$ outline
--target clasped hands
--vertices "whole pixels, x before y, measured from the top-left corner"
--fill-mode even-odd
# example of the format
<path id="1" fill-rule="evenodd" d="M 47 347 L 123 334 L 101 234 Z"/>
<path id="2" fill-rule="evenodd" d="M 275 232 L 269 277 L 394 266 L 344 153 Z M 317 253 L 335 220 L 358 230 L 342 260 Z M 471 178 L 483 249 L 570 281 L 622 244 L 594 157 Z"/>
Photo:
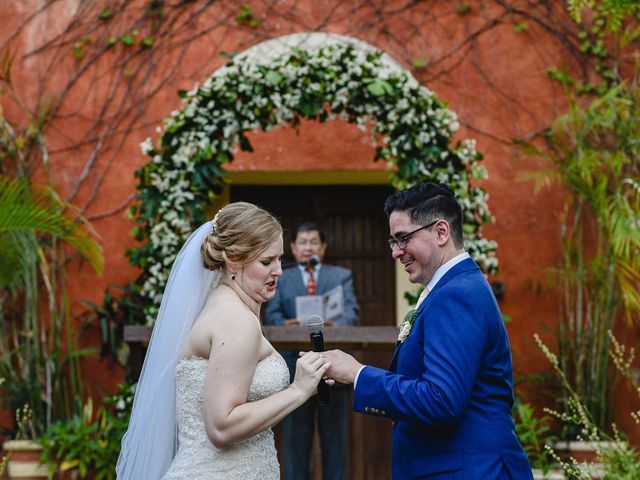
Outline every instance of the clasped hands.
<path id="1" fill-rule="evenodd" d="M 353 384 L 357 374 L 363 365 L 356 360 L 353 356 L 346 353 L 341 350 L 336 349 L 323 352 L 298 352 L 301 358 L 308 354 L 318 354 L 322 357 L 328 360 L 329 366 L 323 376 L 329 385 L 333 385 L 335 381 L 346 384 Z"/>

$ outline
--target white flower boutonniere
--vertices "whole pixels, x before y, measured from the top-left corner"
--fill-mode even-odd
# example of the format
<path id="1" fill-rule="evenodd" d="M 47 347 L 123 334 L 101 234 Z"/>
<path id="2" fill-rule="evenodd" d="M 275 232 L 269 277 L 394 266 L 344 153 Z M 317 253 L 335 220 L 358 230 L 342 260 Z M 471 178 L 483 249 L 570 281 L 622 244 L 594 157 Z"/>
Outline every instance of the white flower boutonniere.
<path id="1" fill-rule="evenodd" d="M 401 344 L 407 338 L 412 328 L 414 323 L 417 316 L 417 310 L 413 309 L 408 312 L 403 320 L 398 338 L 398 340 Z"/>

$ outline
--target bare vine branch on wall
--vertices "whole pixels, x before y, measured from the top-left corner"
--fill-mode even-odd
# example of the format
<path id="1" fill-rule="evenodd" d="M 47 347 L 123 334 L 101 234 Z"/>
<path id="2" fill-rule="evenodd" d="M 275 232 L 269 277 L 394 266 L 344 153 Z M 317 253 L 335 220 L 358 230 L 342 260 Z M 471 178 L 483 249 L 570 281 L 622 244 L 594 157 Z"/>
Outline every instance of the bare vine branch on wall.
<path id="1" fill-rule="evenodd" d="M 48 147 L 52 159 L 73 155 L 74 180 L 67 179 L 66 200 L 79 203 L 90 218 L 103 218 L 107 214 L 90 210 L 106 177 L 122 167 L 119 158 L 155 126 L 170 107 L 157 107 L 158 101 L 171 106 L 178 88 L 189 88 L 225 62 L 220 52 L 237 52 L 272 37 L 302 31 L 330 31 L 359 38 L 381 48 L 412 70 L 415 77 L 438 92 L 438 86 L 456 93 L 449 97 L 464 126 L 490 140 L 509 144 L 512 137 L 523 137 L 549 123 L 547 118 L 535 118 L 537 109 L 521 99 L 519 84 L 496 74 L 501 60 L 485 47 L 509 35 L 521 37 L 524 44 L 535 50 L 539 35 L 545 35 L 546 52 L 536 51 L 542 65 L 550 67 L 565 63 L 584 73 L 589 58 L 579 51 L 577 34 L 561 3 L 548 1 L 436 2 L 401 1 L 313 2 L 302 1 L 198 2 L 150 0 L 134 2 L 89 0 L 77 3 L 72 15 L 65 14 L 69 2 L 60 0 L 39 3 L 32 11 L 15 11 L 19 19 L 5 35 L 0 49 L 16 54 L 16 67 L 30 75 L 41 73 L 37 81 L 29 82 L 28 94 L 20 92 L 33 112 L 48 104 L 48 120 L 43 127 L 58 139 Z M 489 131 L 477 121 L 484 113 L 476 98 L 479 90 L 494 97 L 509 110 L 513 121 L 503 132 Z M 470 75 L 484 86 L 464 85 Z M 113 199 L 118 206 L 130 196 L 130 192 Z M 198 45 L 198 59 L 190 57 Z M 22 84 L 11 87 L 23 91 Z M 522 121 L 523 115 L 534 119 Z M 108 211 L 121 211 L 116 206 Z"/>

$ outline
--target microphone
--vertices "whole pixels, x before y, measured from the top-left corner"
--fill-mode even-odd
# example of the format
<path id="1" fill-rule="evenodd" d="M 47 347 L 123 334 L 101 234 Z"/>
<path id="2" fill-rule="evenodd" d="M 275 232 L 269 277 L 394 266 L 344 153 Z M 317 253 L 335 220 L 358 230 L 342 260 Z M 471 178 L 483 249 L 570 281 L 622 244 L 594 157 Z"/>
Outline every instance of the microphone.
<path id="1" fill-rule="evenodd" d="M 314 267 L 319 263 L 320 263 L 319 257 L 315 255 L 312 255 L 307 261 L 301 262 L 294 262 L 283 264 L 282 263 L 281 269 L 284 270 L 296 267 L 300 265 L 304 267 Z"/>
<path id="2" fill-rule="evenodd" d="M 309 332 L 312 349 L 315 352 L 321 352 L 325 351 L 323 333 L 324 322 L 323 318 L 318 315 L 311 315 L 305 320 L 305 325 Z M 318 385 L 318 400 L 321 405 L 329 405 L 331 397 L 330 387 L 323 378 Z"/>
<path id="3" fill-rule="evenodd" d="M 314 267 L 321 262 L 317 255 L 312 255 L 305 263 L 304 261 L 304 265 L 308 267 Z M 321 317 L 320 320 L 323 325 L 324 322 Z"/>

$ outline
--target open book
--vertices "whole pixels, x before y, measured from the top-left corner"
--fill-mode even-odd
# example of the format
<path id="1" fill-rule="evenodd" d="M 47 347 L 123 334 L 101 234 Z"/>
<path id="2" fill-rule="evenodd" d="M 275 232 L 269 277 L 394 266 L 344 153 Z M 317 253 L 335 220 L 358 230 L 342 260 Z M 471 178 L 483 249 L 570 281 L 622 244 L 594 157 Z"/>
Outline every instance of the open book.
<path id="1" fill-rule="evenodd" d="M 321 295 L 305 296 L 296 296 L 296 318 L 300 321 L 304 323 L 309 316 L 314 315 L 319 315 L 325 320 L 331 320 L 342 314 L 344 309 L 344 296 L 342 286 L 340 285 Z"/>

